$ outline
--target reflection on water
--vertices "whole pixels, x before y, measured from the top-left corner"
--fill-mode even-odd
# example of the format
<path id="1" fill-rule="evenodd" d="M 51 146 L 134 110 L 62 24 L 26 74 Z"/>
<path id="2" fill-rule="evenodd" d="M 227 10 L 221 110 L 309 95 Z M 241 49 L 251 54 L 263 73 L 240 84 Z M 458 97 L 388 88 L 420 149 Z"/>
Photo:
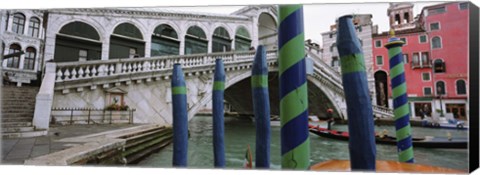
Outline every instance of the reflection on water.
<path id="1" fill-rule="evenodd" d="M 242 168 L 247 146 L 250 145 L 253 157 L 255 157 L 255 124 L 248 119 L 247 120 L 226 117 L 225 122 L 225 137 L 226 167 L 232 169 L 238 169 Z M 188 161 L 188 167 L 193 168 L 213 168 L 212 120 L 211 117 L 207 117 L 197 116 L 189 122 L 190 136 L 189 140 Z M 420 148 L 414 147 L 414 156 L 416 163 L 452 168 L 467 171 L 468 169 L 468 151 L 465 149 L 438 149 Z M 311 147 L 311 158 L 312 165 L 319 162 L 335 159 L 349 159 L 348 145 L 348 141 L 339 141 L 320 137 L 310 133 Z M 153 154 L 142 161 L 137 165 L 144 167 L 172 167 L 173 145 L 171 144 L 157 153 Z M 271 131 L 271 169 L 280 169 L 281 156 L 280 155 L 280 126 L 272 126 Z M 463 131 L 414 127 L 412 131 L 414 137 L 431 136 L 439 136 L 446 137 L 448 131 L 454 137 L 468 137 L 468 131 Z M 377 145 L 377 160 L 397 160 L 397 155 L 396 146 L 388 145 Z M 394 135 L 395 131 L 394 126 L 377 126 L 376 131 L 388 130 L 390 135 Z M 332 129 L 347 131 L 348 125 L 334 125 Z"/>

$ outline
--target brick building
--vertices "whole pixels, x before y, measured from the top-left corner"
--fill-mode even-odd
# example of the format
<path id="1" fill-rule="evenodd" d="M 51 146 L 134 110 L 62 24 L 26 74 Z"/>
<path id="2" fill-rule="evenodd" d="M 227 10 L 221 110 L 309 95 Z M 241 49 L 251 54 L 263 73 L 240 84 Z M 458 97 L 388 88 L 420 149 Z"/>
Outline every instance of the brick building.
<path id="1" fill-rule="evenodd" d="M 391 28 L 395 31 L 395 35 L 405 42 L 403 48 L 405 73 L 407 85 L 407 90 L 412 116 L 421 116 L 422 111 L 426 111 L 427 115 L 434 115 L 438 116 L 451 115 L 458 119 L 468 120 L 468 76 L 468 17 L 469 13 L 468 2 L 450 2 L 424 7 L 420 14 L 413 18 L 413 3 L 391 3 L 387 13 L 389 17 Z M 381 106 L 392 107 L 389 71 L 388 50 L 384 47 L 389 37 L 389 31 L 372 35 L 372 48 L 376 98 L 376 104 Z"/>

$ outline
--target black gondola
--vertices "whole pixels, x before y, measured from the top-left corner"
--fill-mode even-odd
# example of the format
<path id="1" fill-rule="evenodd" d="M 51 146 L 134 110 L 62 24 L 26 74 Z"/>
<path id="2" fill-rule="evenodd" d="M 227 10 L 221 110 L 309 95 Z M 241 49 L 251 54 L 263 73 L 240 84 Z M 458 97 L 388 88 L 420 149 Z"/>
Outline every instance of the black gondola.
<path id="1" fill-rule="evenodd" d="M 461 149 L 466 149 L 469 141 L 465 138 L 457 138 L 437 137 L 432 137 L 428 136 L 423 138 L 412 138 L 412 142 L 414 147 L 435 148 Z M 323 137 L 339 140 L 343 140 L 348 141 L 349 137 L 348 132 L 339 131 L 333 130 L 329 130 L 325 128 L 316 127 L 316 126 L 309 125 L 309 130 L 310 132 Z M 377 144 L 383 144 L 396 145 L 397 142 L 395 137 L 385 135 L 382 137 L 376 134 L 375 138 Z"/>

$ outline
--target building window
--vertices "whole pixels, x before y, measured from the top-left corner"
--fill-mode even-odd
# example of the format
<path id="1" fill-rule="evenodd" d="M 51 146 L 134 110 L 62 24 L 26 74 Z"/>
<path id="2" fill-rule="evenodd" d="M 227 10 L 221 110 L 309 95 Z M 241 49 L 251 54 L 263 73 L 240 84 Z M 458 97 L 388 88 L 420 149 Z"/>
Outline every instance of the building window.
<path id="1" fill-rule="evenodd" d="M 330 33 L 329 36 L 329 38 L 332 38 L 333 36 L 334 35 Z"/>
<path id="2" fill-rule="evenodd" d="M 30 20 L 28 32 L 29 36 L 36 37 L 38 37 L 39 33 L 40 24 L 40 20 L 37 18 L 31 18 Z"/>
<path id="3" fill-rule="evenodd" d="M 26 52 L 24 61 L 24 65 L 23 69 L 32 70 L 34 69 L 35 60 L 36 56 L 36 52 L 35 48 L 30 47 L 26 49 Z"/>
<path id="4" fill-rule="evenodd" d="M 404 45 L 407 45 L 407 39 L 405 38 L 400 38 L 400 41 L 401 39 L 404 43 Z"/>
<path id="5" fill-rule="evenodd" d="M 382 47 L 382 43 L 381 40 L 376 40 L 375 43 L 375 47 L 378 48 Z"/>
<path id="6" fill-rule="evenodd" d="M 464 3 L 459 3 L 459 9 L 462 10 L 468 9 L 468 2 L 462 2 Z"/>
<path id="7" fill-rule="evenodd" d="M 135 58 L 139 57 L 137 53 L 137 49 L 135 48 L 130 48 L 129 51 L 129 58 Z"/>
<path id="8" fill-rule="evenodd" d="M 400 21 L 401 17 L 400 19 L 400 14 L 395 14 L 395 24 L 397 25 L 401 23 L 401 19 Z"/>
<path id="9" fill-rule="evenodd" d="M 440 30 L 440 25 L 437 21 L 436 23 L 431 23 L 430 26 L 430 31 L 439 30 Z"/>
<path id="10" fill-rule="evenodd" d="M 336 43 L 333 43 L 330 48 L 330 52 L 334 52 L 336 49 L 337 51 L 336 47 Z"/>
<path id="11" fill-rule="evenodd" d="M 420 35 L 419 38 L 419 43 L 426 43 L 427 41 L 427 36 L 425 35 Z"/>
<path id="12" fill-rule="evenodd" d="M 430 65 L 430 61 L 428 52 L 423 52 L 422 54 L 421 52 L 422 65 L 425 66 Z"/>
<path id="13" fill-rule="evenodd" d="M 428 10 L 428 15 L 432 15 L 439 14 L 446 12 L 445 6 L 440 7 L 434 8 Z"/>
<path id="14" fill-rule="evenodd" d="M 419 54 L 417 53 L 413 53 L 412 66 L 419 66 L 420 65 Z"/>
<path id="15" fill-rule="evenodd" d="M 19 68 L 20 56 L 21 55 L 16 55 L 18 56 L 12 56 L 14 57 L 7 58 L 7 67 L 12 68 Z M 20 52 L 21 48 L 18 44 L 12 44 L 9 49 L 9 54 L 11 54 L 15 53 Z"/>
<path id="16" fill-rule="evenodd" d="M 436 84 L 437 95 L 445 95 L 445 83 L 442 81 L 438 81 Z"/>
<path id="17" fill-rule="evenodd" d="M 407 64 L 409 62 L 408 55 L 409 54 L 403 54 L 403 60 L 404 64 Z"/>
<path id="18" fill-rule="evenodd" d="M 335 56 L 333 57 L 332 58 L 331 66 L 334 67 L 338 67 L 339 65 L 339 61 L 338 57 Z"/>
<path id="19" fill-rule="evenodd" d="M 437 73 L 441 73 L 445 72 L 445 62 L 444 62 L 440 59 L 436 59 L 434 62 L 434 72 Z"/>
<path id="20" fill-rule="evenodd" d="M 466 95 L 466 84 L 464 80 L 459 80 L 456 82 L 456 86 L 457 94 L 460 95 Z"/>
<path id="21" fill-rule="evenodd" d="M 430 81 L 430 73 L 429 72 L 425 72 L 423 73 L 422 74 L 422 80 L 425 81 Z"/>
<path id="22" fill-rule="evenodd" d="M 430 87 L 424 87 L 423 92 L 424 92 L 424 96 L 431 95 L 432 95 L 432 88 Z"/>
<path id="23" fill-rule="evenodd" d="M 404 14 L 404 23 L 409 23 L 409 14 L 410 13 L 406 12 Z"/>
<path id="24" fill-rule="evenodd" d="M 383 65 L 383 56 L 376 56 L 376 64 L 379 65 Z"/>
<path id="25" fill-rule="evenodd" d="M 432 38 L 431 45 L 432 49 L 434 49 L 441 48 L 442 46 L 441 40 L 440 37 L 436 36 Z"/>
<path id="26" fill-rule="evenodd" d="M 19 34 L 23 34 L 25 22 L 25 17 L 24 15 L 20 13 L 18 13 L 14 14 L 14 15 L 12 27 L 12 31 L 15 33 Z"/>

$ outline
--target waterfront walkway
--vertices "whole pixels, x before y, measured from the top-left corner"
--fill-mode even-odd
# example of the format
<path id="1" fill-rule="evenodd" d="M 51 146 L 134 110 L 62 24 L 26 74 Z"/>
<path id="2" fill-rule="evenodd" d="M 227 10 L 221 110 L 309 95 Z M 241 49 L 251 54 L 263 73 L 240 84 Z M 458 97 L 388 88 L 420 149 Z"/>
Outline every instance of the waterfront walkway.
<path id="1" fill-rule="evenodd" d="M 24 164 L 25 160 L 63 150 L 83 143 L 65 142 L 59 142 L 58 140 L 66 138 L 73 137 L 88 135 L 102 132 L 138 126 L 138 124 L 112 124 L 110 125 L 78 125 L 56 126 L 51 127 L 47 135 L 38 137 L 28 138 L 15 138 L 3 139 L 1 140 L 2 144 L 1 164 L 9 164 L 13 165 Z"/>

